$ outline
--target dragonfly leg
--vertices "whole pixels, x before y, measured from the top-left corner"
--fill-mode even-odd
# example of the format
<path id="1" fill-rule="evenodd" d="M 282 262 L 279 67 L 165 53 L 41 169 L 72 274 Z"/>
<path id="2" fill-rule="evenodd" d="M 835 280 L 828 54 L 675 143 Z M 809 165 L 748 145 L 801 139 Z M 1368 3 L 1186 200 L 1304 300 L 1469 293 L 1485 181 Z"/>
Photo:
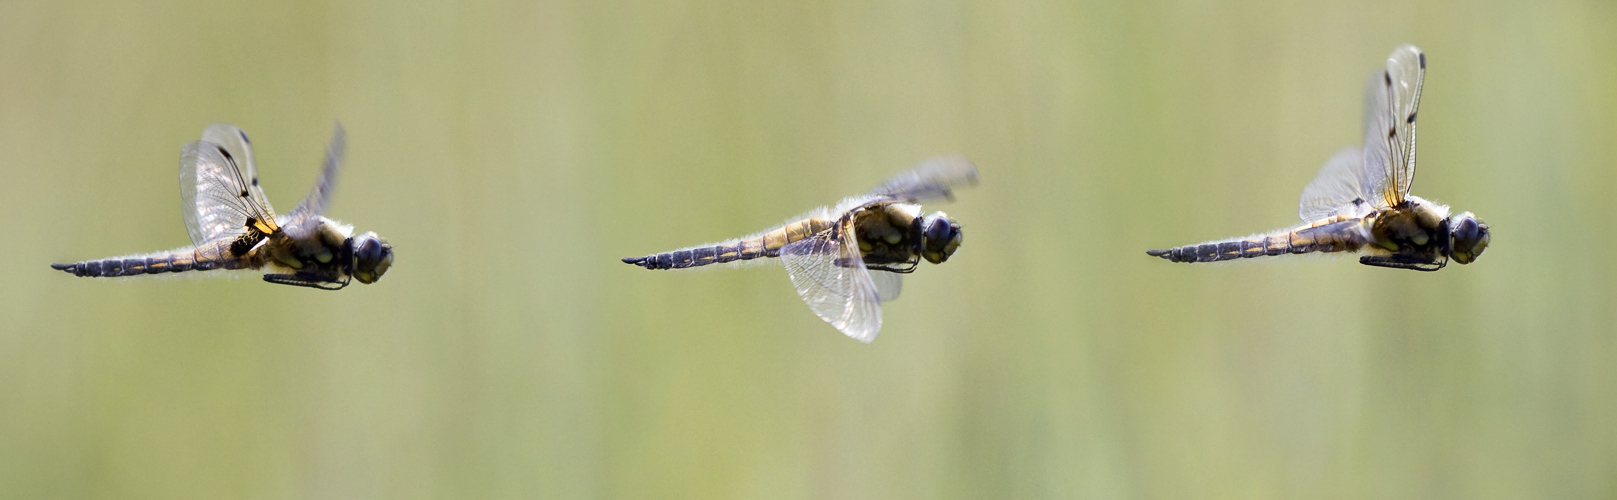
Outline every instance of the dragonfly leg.
<path id="1" fill-rule="evenodd" d="M 1360 263 L 1366 265 L 1389 268 L 1414 270 L 1430 272 L 1439 270 L 1446 266 L 1447 259 L 1432 261 L 1406 256 L 1397 255 L 1389 256 L 1374 256 L 1366 255 L 1360 257 Z"/>
<path id="2" fill-rule="evenodd" d="M 337 281 L 310 273 L 299 272 L 294 274 L 267 274 L 263 276 L 264 281 L 271 283 L 327 290 L 339 290 L 345 287 L 351 282 L 347 279 Z"/>
<path id="3" fill-rule="evenodd" d="M 857 261 L 846 258 L 839 258 L 835 260 L 835 264 L 839 267 L 850 268 L 856 265 L 862 265 L 871 270 L 878 270 L 904 274 L 912 273 L 916 268 L 919 262 L 906 260 L 876 258 L 872 256 L 865 256 L 865 258 Z"/>
<path id="4" fill-rule="evenodd" d="M 900 263 L 903 265 L 894 265 L 885 263 L 877 264 L 871 264 L 867 262 L 867 269 L 874 271 L 884 271 L 902 274 L 908 274 L 913 272 L 917 267 L 917 262 L 912 262 Z"/>

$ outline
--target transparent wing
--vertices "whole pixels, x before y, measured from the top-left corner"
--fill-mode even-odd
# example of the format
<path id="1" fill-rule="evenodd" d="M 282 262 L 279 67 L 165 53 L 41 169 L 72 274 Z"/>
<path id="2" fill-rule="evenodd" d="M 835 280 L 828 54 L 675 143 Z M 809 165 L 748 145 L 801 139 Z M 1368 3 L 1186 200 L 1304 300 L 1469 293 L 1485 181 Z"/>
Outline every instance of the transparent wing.
<path id="1" fill-rule="evenodd" d="M 255 198 L 249 175 L 243 172 L 225 147 L 219 144 L 205 141 L 195 141 L 184 145 L 180 162 L 179 179 L 182 197 L 182 214 L 193 244 L 200 246 L 208 242 L 245 233 L 251 224 L 267 235 L 276 229 L 273 213 L 267 204 L 262 204 Z"/>
<path id="2" fill-rule="evenodd" d="M 1379 71 L 1372 74 L 1366 84 L 1364 120 L 1365 132 L 1362 158 L 1363 166 L 1359 171 L 1361 188 L 1366 192 L 1376 194 L 1369 202 L 1381 207 L 1391 207 L 1385 195 L 1389 183 L 1389 173 L 1390 153 L 1387 138 L 1389 132 L 1388 115 L 1386 75 L 1385 71 Z"/>
<path id="3" fill-rule="evenodd" d="M 896 175 L 869 193 L 872 196 L 911 203 L 939 199 L 953 200 L 952 188 L 978 184 L 979 178 L 978 172 L 973 163 L 961 156 L 947 156 L 927 160 L 907 171 Z"/>
<path id="4" fill-rule="evenodd" d="M 1304 190 L 1299 201 L 1299 217 L 1305 221 L 1315 221 L 1339 214 L 1351 214 L 1359 217 L 1371 207 L 1367 201 L 1375 197 L 1366 193 L 1361 184 L 1364 154 L 1362 148 L 1350 147 L 1338 152 L 1330 158 Z"/>
<path id="5" fill-rule="evenodd" d="M 301 220 L 323 215 L 326 211 L 337 183 L 339 166 L 346 149 L 346 141 L 345 132 L 339 122 L 335 127 L 327 149 L 321 173 L 315 185 L 307 196 L 288 213 L 293 220 Z"/>
<path id="6" fill-rule="evenodd" d="M 1395 129 L 1393 168 L 1391 178 L 1396 199 L 1401 201 L 1408 196 L 1416 168 L 1416 132 L 1417 114 L 1423 88 L 1426 61 L 1423 53 L 1417 46 L 1406 44 L 1399 47 L 1390 55 L 1387 63 L 1393 84 L 1391 103 L 1396 113 L 1392 116 Z"/>
<path id="7" fill-rule="evenodd" d="M 842 234 L 852 234 L 852 226 L 845 226 L 840 230 L 832 229 L 782 247 L 780 257 L 799 295 L 819 317 L 852 338 L 867 343 L 873 341 L 881 325 L 880 303 L 882 298 L 875 282 L 864 265 L 859 249 L 851 238 L 838 238 Z"/>
<path id="8" fill-rule="evenodd" d="M 1398 47 L 1388 56 L 1385 69 L 1373 74 L 1366 87 L 1365 136 L 1365 165 L 1362 183 L 1364 187 L 1381 195 L 1379 201 L 1389 206 L 1401 204 L 1408 195 L 1415 170 L 1415 123 L 1423 84 L 1425 65 L 1424 54 L 1414 45 L 1406 44 Z"/>
<path id="9" fill-rule="evenodd" d="M 272 216 L 275 211 L 259 185 L 255 159 L 250 141 L 245 133 L 236 126 L 224 123 L 216 123 L 207 127 L 203 132 L 202 141 L 214 143 L 223 147 L 229 159 L 234 162 L 254 202 Z"/>
<path id="10" fill-rule="evenodd" d="M 878 270 L 872 271 L 867 269 L 868 273 L 871 277 L 877 292 L 880 302 L 889 302 L 898 298 L 902 291 L 902 280 L 903 274 Z"/>

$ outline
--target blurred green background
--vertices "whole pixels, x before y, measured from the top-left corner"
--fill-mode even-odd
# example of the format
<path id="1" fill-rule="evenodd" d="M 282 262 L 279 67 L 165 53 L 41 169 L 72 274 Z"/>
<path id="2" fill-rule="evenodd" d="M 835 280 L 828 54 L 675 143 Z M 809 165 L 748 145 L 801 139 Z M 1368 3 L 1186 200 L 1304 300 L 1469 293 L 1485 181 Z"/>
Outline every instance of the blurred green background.
<path id="1" fill-rule="evenodd" d="M 809 2 L 570 2 L 8 2 L 0 6 L 0 438 L 0 498 L 1607 498 L 1617 495 L 1617 277 L 1611 221 L 1617 201 L 1617 4 L 1607 0 L 1527 2 Z M 1401 42 L 1417 43 L 1429 54 L 1415 194 L 1475 212 L 1494 227 L 1493 246 L 1479 262 L 1430 274 L 1369 268 L 1347 258 L 1187 267 L 1146 257 L 1142 250 L 1275 229 L 1295 223 L 1297 194 L 1329 155 L 1361 140 L 1362 83 Z M 284 211 L 310 187 L 334 119 L 349 130 L 349 156 L 331 215 L 391 239 L 398 261 L 382 281 L 332 294 L 241 279 L 86 280 L 63 275 L 46 264 L 183 247 L 175 175 L 179 149 L 215 120 L 236 123 L 253 136 L 266 193 Z M 810 314 L 779 267 L 676 273 L 639 271 L 618 259 L 746 234 L 868 188 L 925 158 L 949 152 L 974 158 L 984 181 L 943 208 L 965 224 L 966 242 L 950 262 L 915 272 L 872 346 L 848 339 Z"/>

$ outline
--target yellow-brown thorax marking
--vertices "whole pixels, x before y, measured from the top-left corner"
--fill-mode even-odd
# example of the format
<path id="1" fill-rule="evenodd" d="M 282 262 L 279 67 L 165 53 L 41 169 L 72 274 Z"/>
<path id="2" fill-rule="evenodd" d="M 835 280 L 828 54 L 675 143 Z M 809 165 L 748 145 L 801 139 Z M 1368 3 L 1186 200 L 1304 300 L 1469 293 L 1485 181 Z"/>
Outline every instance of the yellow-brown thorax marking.
<path id="1" fill-rule="evenodd" d="M 1371 242 L 1374 246 L 1389 252 L 1407 254 L 1413 256 L 1429 256 L 1434 258 L 1440 255 L 1447 235 L 1444 227 L 1445 215 L 1423 204 L 1407 203 L 1401 206 L 1388 209 L 1372 215 L 1373 219 L 1370 226 Z"/>
<path id="2" fill-rule="evenodd" d="M 873 206 L 858 210 L 853 215 L 854 234 L 865 264 L 878 268 L 907 273 L 918 263 L 920 256 L 919 250 L 921 245 L 920 207 L 912 204 L 891 203 Z"/>

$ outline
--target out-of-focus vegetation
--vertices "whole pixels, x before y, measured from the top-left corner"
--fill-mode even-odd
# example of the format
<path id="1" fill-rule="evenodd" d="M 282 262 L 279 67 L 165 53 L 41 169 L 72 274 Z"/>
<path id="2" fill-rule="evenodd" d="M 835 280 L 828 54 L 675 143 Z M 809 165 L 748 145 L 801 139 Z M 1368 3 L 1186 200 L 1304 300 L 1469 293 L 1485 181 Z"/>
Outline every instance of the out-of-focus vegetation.
<path id="1" fill-rule="evenodd" d="M 1617 489 L 1617 268 L 1610 219 L 1617 206 L 1617 4 L 1601 1 L 1290 3 L 1265 2 L 288 2 L 11 2 L 0 6 L 0 451 L 0 498 L 1120 498 L 1610 498 Z M 1476 213 L 1493 226 L 1493 245 L 1477 263 L 1430 274 L 1362 267 L 1349 258 L 1193 267 L 1145 257 L 1142 250 L 1273 229 L 1294 223 L 1298 193 L 1329 155 L 1360 140 L 1362 82 L 1402 42 L 1420 44 L 1430 62 L 1422 105 L 1416 194 Z M 263 183 L 273 203 L 288 210 L 313 182 L 333 119 L 349 130 L 349 154 L 331 215 L 389 238 L 398 260 L 382 281 L 332 294 L 241 279 L 86 280 L 63 275 L 46 264 L 174 248 L 187 244 L 174 182 L 179 149 L 215 120 L 236 123 L 253 136 Z M 984 181 L 943 208 L 965 224 L 965 243 L 951 261 L 915 272 L 872 346 L 849 340 L 810 314 L 778 267 L 682 273 L 640 271 L 616 259 L 746 234 L 867 188 L 922 159 L 948 152 L 974 158 Z"/>

